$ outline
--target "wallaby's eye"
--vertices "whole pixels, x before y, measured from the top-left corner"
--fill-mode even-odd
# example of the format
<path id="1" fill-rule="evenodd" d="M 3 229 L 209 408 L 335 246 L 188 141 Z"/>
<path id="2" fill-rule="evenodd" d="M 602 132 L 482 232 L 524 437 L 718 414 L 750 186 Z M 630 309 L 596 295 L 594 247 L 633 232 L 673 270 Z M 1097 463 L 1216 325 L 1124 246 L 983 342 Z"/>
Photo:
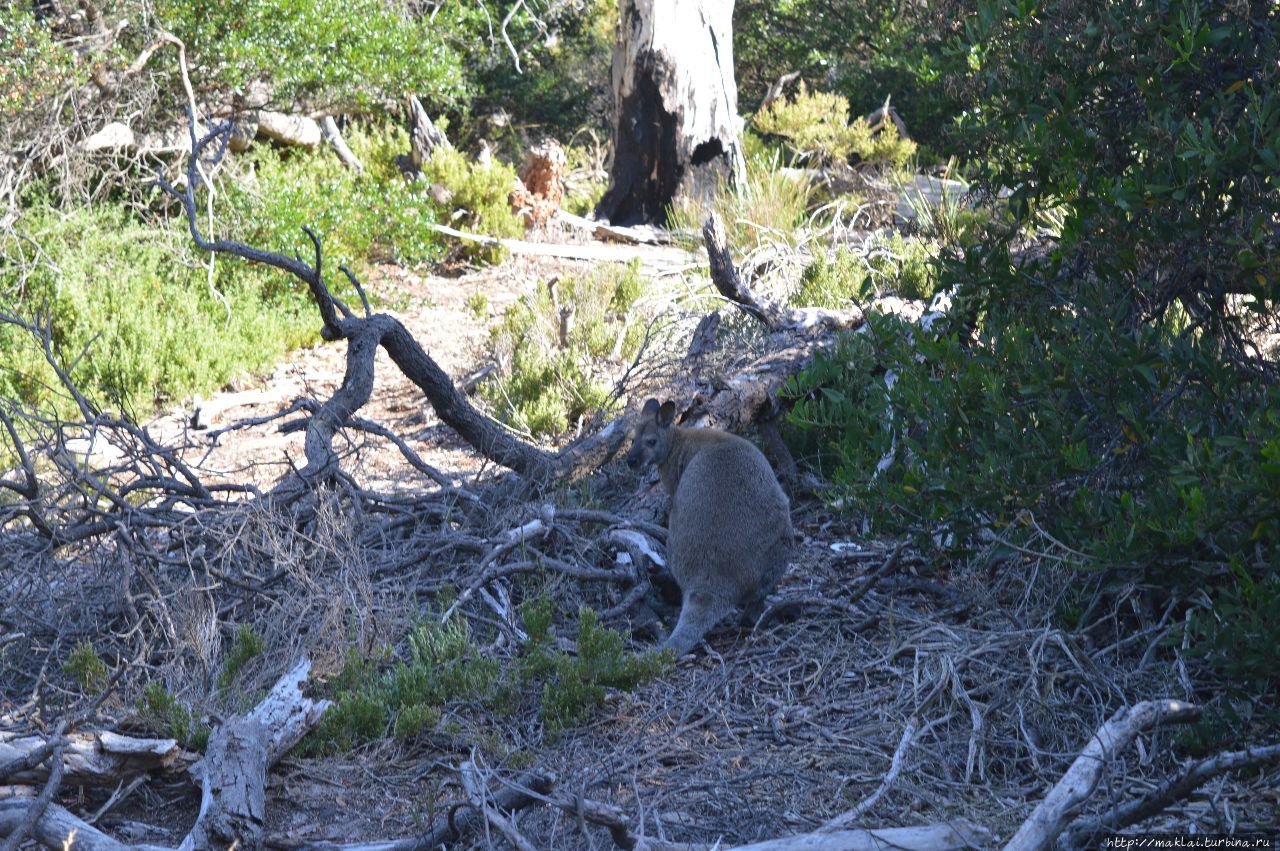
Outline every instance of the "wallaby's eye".
<path id="1" fill-rule="evenodd" d="M 645 443 L 646 446 L 651 447 L 655 446 L 657 441 L 656 442 L 656 437 L 651 436 L 646 438 Z"/>

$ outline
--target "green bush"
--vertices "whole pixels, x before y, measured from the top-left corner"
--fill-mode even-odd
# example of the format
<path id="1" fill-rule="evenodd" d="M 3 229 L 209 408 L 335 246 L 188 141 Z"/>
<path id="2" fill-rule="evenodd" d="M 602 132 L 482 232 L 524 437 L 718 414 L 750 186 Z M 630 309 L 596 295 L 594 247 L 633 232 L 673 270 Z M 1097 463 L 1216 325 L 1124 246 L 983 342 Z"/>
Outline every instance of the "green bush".
<path id="1" fill-rule="evenodd" d="M 515 168 L 494 160 L 483 166 L 455 148 L 437 148 L 423 167 L 422 185 L 441 184 L 453 192 L 449 207 L 441 217 L 455 227 L 497 237 L 522 237 L 524 232 L 522 221 L 512 209 L 508 197 L 516 179 Z M 505 249 L 464 242 L 459 248 L 461 255 L 481 262 L 498 263 L 506 257 Z M 461 210 L 463 214 L 459 219 L 452 214 Z"/>
<path id="2" fill-rule="evenodd" d="M 968 106 L 967 92 L 959 83 L 967 69 L 963 55 L 956 56 L 944 48 L 956 42 L 966 16 L 972 15 L 973 3 L 948 0 L 906 5 L 895 0 L 864 0 L 854 3 L 833 3 L 820 0 L 739 0 L 735 7 L 734 52 L 742 108 L 760 103 L 767 90 L 785 73 L 801 72 L 802 78 L 848 97 L 854 115 L 865 115 L 880 107 L 888 95 L 904 120 L 912 137 L 937 151 L 949 154 L 956 144 L 948 132 L 955 117 Z"/>
<path id="3" fill-rule="evenodd" d="M 669 653 L 650 651 L 637 656 L 626 652 L 622 635 L 601 625 L 595 612 L 586 606 L 579 609 L 577 654 L 573 656 L 549 649 L 550 632 L 542 624 L 547 623 L 548 602 L 543 601 L 526 608 L 525 615 L 530 637 L 526 670 L 532 678 L 545 677 L 540 703 L 542 721 L 549 734 L 556 736 L 566 729 L 585 723 L 603 702 L 608 688 L 631 690 L 662 675 L 670 666 L 672 659 Z"/>
<path id="4" fill-rule="evenodd" d="M 237 676 L 251 660 L 263 653 L 264 645 L 262 638 L 248 624 L 243 624 L 237 628 L 232 647 L 226 656 L 217 682 L 218 688 L 224 690 L 230 687 Z"/>
<path id="5" fill-rule="evenodd" d="M 83 71 L 76 73 L 75 57 L 71 50 L 56 42 L 48 31 L 35 18 L 27 5 L 8 0 L 0 5 L 0 119 L 11 128 L 23 117 L 29 117 L 49 105 L 52 97 L 85 81 Z"/>
<path id="6" fill-rule="evenodd" d="M 541 595 L 520 607 L 529 639 L 520 658 L 504 668 L 498 660 L 480 655 L 464 620 L 455 618 L 442 625 L 435 616 L 414 627 L 408 636 L 409 658 L 381 672 L 377 660 L 351 656 L 341 674 L 328 684 L 327 693 L 335 702 L 304 746 L 314 754 L 340 751 L 381 738 L 392 732 L 403 739 L 431 731 L 458 732 L 456 723 L 443 722 L 445 708 L 466 703 L 500 714 L 515 710 L 528 690 L 540 695 L 543 722 L 550 736 L 586 721 L 603 700 L 606 688 L 630 689 L 659 675 L 669 666 L 669 656 L 655 653 L 627 654 L 621 634 L 602 627 L 593 611 L 584 607 L 579 613 L 578 653 L 573 656 L 551 646 L 555 609 L 549 598 Z"/>
<path id="7" fill-rule="evenodd" d="M 194 716 L 190 708 L 171 694 L 161 683 L 154 681 L 146 685 L 137 705 L 142 718 L 156 733 L 174 738 L 181 746 L 202 752 L 207 746 L 211 730 L 209 726 Z"/>
<path id="8" fill-rule="evenodd" d="M 301 227 L 310 226 L 323 241 L 327 268 L 335 273 L 339 264 L 347 264 L 360 274 L 377 260 L 416 265 L 441 257 L 440 239 L 423 225 L 435 221 L 439 213 L 423 184 L 408 183 L 394 166 L 394 155 L 408 148 L 407 134 L 400 130 L 355 127 L 346 135 L 350 146 L 368 167 L 364 175 L 344 167 L 333 153 L 324 149 L 302 156 L 283 157 L 271 148 L 257 148 L 250 153 L 253 180 L 231 184 L 226 192 L 231 213 L 223 227 L 241 241 L 267 249 L 291 254 L 297 248 L 308 258 L 312 249 Z M 278 287 L 300 293 L 305 290 L 305 283 L 274 272 L 273 279 Z M 331 275 L 333 285 L 340 286 L 346 282 L 339 275 Z"/>
<path id="9" fill-rule="evenodd" d="M 112 399 L 145 415 L 157 402 L 215 390 L 240 373 L 265 370 L 290 349 L 316 339 L 314 311 L 301 299 L 279 299 L 264 291 L 265 272 L 219 265 L 214 291 L 209 288 L 206 266 L 189 262 L 189 235 L 177 223 L 148 228 L 121 208 L 104 205 L 61 213 L 46 205 L 29 206 L 21 223 L 25 235 L 0 242 L 0 299 L 10 310 L 29 317 L 47 308 L 52 322 L 55 345 L 64 363 L 76 361 L 87 346 L 71 375 L 91 397 Z M 0 394 L 32 404 L 50 403 L 56 381 L 27 333 L 11 326 L 0 327 L 0 359 L 7 365 L 0 373 Z"/>
<path id="10" fill-rule="evenodd" d="M 85 639 L 79 642 L 63 663 L 62 670 L 69 676 L 86 692 L 100 691 L 107 681 L 109 669 L 97 652 L 92 643 Z"/>
<path id="11" fill-rule="evenodd" d="M 249 0 L 233 3 L 211 0 L 158 0 L 154 12 L 160 23 L 186 42 L 194 75 L 203 84 L 239 89 L 256 80 L 272 82 L 276 101 L 334 109 L 379 106 L 398 101 L 405 91 L 413 92 L 438 105 L 454 105 L 466 91 L 460 53 L 450 42 L 462 21 L 461 10 L 448 3 L 437 16 L 422 17 L 386 0 Z M 479 30 L 467 31 L 479 39 Z"/>
<path id="12" fill-rule="evenodd" d="M 608 410 L 613 404 L 608 384 L 602 378 L 606 364 L 621 334 L 620 358 L 629 359 L 638 351 L 644 332 L 643 322 L 630 315 L 646 284 L 637 262 L 625 267 L 606 267 L 587 277 L 561 279 L 558 285 L 561 304 L 573 307 L 574 318 L 566 346 L 560 340 L 560 316 L 547 288 L 541 288 L 506 310 L 502 322 L 494 333 L 494 346 L 501 360 L 510 364 L 503 374 L 482 386 L 482 393 L 502 421 L 533 435 L 560 435 L 583 417 Z"/>
<path id="13" fill-rule="evenodd" d="M 915 155 L 916 146 L 911 140 L 900 138 L 895 124 L 888 122 L 876 133 L 861 116 L 850 121 L 848 100 L 841 95 L 821 92 L 809 92 L 802 82 L 795 97 L 776 100 L 752 119 L 757 132 L 783 137 L 796 154 L 822 163 L 845 162 L 855 157 L 861 163 L 901 167 Z"/>
<path id="14" fill-rule="evenodd" d="M 956 291 L 953 315 L 929 333 L 880 317 L 792 383 L 791 439 L 829 467 L 843 503 L 881 531 L 914 531 L 926 545 L 965 550 L 989 532 L 1016 547 L 1044 531 L 1079 555 L 1080 583 L 1089 586 L 1102 566 L 1117 589 L 1137 587 L 1181 604 L 1196 685 L 1213 698 L 1202 732 L 1239 736 L 1250 723 L 1275 724 L 1280 677 L 1270 660 L 1280 636 L 1277 615 L 1280 537 L 1277 503 L 1280 402 L 1273 366 L 1254 356 L 1249 337 L 1275 316 L 1277 245 L 1270 225 L 1280 213 L 1272 167 L 1280 161 L 1280 10 L 1181 1 L 1160 5 L 1136 1 L 1094 7 L 1086 20 L 1078 3 L 981 2 L 957 48 L 971 70 L 966 132 L 982 184 L 1013 187 L 1009 221 L 992 221 L 985 244 L 971 245 L 939 265 L 939 283 Z M 1061 224 L 1057 242 L 1014 263 L 1009 245 L 1047 210 Z"/>
<path id="15" fill-rule="evenodd" d="M 747 145 L 745 187 L 743 191 L 735 191 L 724 185 L 719 186 L 710 204 L 724 223 L 728 244 L 735 254 L 748 252 L 756 247 L 770 242 L 797 243 L 801 236 L 799 232 L 808 220 L 808 206 L 811 194 L 809 181 L 801 175 L 784 171 L 779 150 L 762 141 L 754 133 L 746 132 L 743 137 L 753 141 Z M 682 237 L 682 242 L 692 250 L 702 245 L 701 230 L 708 211 L 699 203 L 684 202 L 667 209 L 668 226 Z"/>

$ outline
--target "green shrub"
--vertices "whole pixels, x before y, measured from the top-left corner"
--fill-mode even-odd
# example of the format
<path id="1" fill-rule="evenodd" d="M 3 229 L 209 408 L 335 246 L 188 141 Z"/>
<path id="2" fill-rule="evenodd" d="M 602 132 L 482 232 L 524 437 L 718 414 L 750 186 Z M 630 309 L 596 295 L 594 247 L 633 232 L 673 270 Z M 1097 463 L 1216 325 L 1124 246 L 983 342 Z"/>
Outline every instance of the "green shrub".
<path id="1" fill-rule="evenodd" d="M 602 702 L 607 688 L 631 689 L 662 674 L 670 664 L 669 654 L 648 653 L 637 655 L 626 653 L 624 639 L 618 632 L 601 627 L 594 612 L 584 607 L 578 614 L 578 653 L 572 656 L 552 646 L 555 607 L 546 595 L 528 600 L 520 609 L 529 638 L 520 657 L 505 668 L 498 660 L 481 656 L 464 621 L 456 618 L 442 625 L 434 617 L 415 626 L 408 635 L 409 658 L 381 672 L 377 660 L 351 656 L 341 674 L 329 683 L 325 691 L 336 702 L 304 745 L 313 754 L 340 751 L 387 736 L 390 731 L 403 738 L 433 731 L 459 736 L 464 730 L 457 721 L 445 721 L 445 709 L 463 704 L 503 715 L 518 710 L 526 694 L 538 695 L 547 734 L 554 736 L 571 726 L 585 722 Z"/>
<path id="2" fill-rule="evenodd" d="M 494 160 L 483 166 L 455 148 L 437 148 L 423 167 L 422 186 L 440 183 L 453 193 L 449 208 L 441 217 L 455 227 L 497 237 L 520 237 L 524 234 L 523 223 L 511 208 L 508 197 L 516 179 L 515 168 Z M 459 248 L 461 256 L 487 263 L 498 263 L 507 256 L 505 249 L 464 242 Z M 456 219 L 454 213 L 460 210 L 464 214 Z"/>
<path id="3" fill-rule="evenodd" d="M 493 696 L 500 668 L 495 660 L 478 656 L 464 621 L 455 618 L 442 625 L 434 616 L 412 627 L 408 636 L 409 656 L 386 671 L 379 671 L 378 658 L 350 657 L 341 674 L 328 684 L 327 694 L 336 702 L 307 740 L 306 748 L 313 753 L 333 753 L 384 737 L 389 731 L 400 737 L 414 736 L 436 727 L 441 721 L 443 707 L 451 701 L 486 701 Z"/>
<path id="4" fill-rule="evenodd" d="M 345 168 L 331 151 L 320 150 L 304 155 L 284 157 L 271 148 L 255 148 L 250 154 L 254 179 L 232 184 L 225 192 L 232 211 L 224 228 L 244 243 L 289 254 L 298 249 L 309 259 L 311 247 L 301 227 L 310 226 L 323 241 L 327 268 L 335 273 L 339 264 L 346 264 L 359 274 L 377 260 L 416 265 L 441 257 L 440 239 L 423 225 L 437 219 L 438 211 L 423 184 L 408 183 L 394 166 L 394 156 L 408 148 L 408 137 L 399 129 L 354 127 L 347 134 L 348 144 L 368 167 L 364 175 Z M 305 283 L 276 272 L 271 278 L 279 289 L 304 293 Z M 339 274 L 330 274 L 331 284 L 339 288 L 346 282 Z"/>
<path id="5" fill-rule="evenodd" d="M 106 685 L 109 669 L 92 644 L 87 639 L 83 639 L 75 647 L 64 662 L 62 668 L 64 672 L 74 680 L 85 692 L 95 692 L 100 690 Z"/>
<path id="6" fill-rule="evenodd" d="M 184 747 L 200 751 L 206 749 L 211 731 L 208 725 L 194 717 L 190 709 L 170 693 L 161 683 L 153 681 L 147 685 L 138 701 L 138 709 L 144 721 L 159 734 L 171 737 Z"/>
<path id="7" fill-rule="evenodd" d="M 0 302 L 28 318 L 47 307 L 53 325 L 54 343 L 65 364 L 76 360 L 87 346 L 87 353 L 71 374 L 90 397 L 111 399 L 145 413 L 157 402 L 215 390 L 236 375 L 266 369 L 290 349 L 315 339 L 316 322 L 312 308 L 300 299 L 281 299 L 264 292 L 265 272 L 242 267 L 231 269 L 221 264 L 211 292 L 205 266 L 181 262 L 188 255 L 189 235 L 175 223 L 156 228 L 142 225 L 121 208 L 104 205 L 61 213 L 41 204 L 27 209 L 22 223 L 24 238 L 7 238 L 0 246 Z M 7 325 L 0 328 L 0 355 L 7 368 L 0 372 L 0 394 L 32 404 L 49 404 L 56 381 L 27 333 Z"/>
<path id="8" fill-rule="evenodd" d="M 637 656 L 626 652 L 623 637 L 618 632 L 602 627 L 595 612 L 586 606 L 579 609 L 577 656 L 550 652 L 535 646 L 531 653 L 545 653 L 547 661 L 536 669 L 547 675 L 540 702 L 542 720 L 547 731 L 554 736 L 566 729 L 585 723 L 604 700 L 607 688 L 630 690 L 662 675 L 671 666 L 672 658 L 669 652 L 649 651 Z"/>
<path id="9" fill-rule="evenodd" d="M 811 192 L 809 181 L 801 175 L 784 171 L 778 151 L 761 144 L 757 154 L 746 159 L 746 185 L 744 191 L 735 191 L 723 185 L 718 188 L 711 202 L 711 208 L 717 212 L 725 226 L 728 243 L 735 254 L 748 252 L 758 246 L 775 241 L 790 245 L 798 242 L 800 229 L 808 220 L 808 208 Z M 684 244 L 692 250 L 702 244 L 701 230 L 708 213 L 701 204 L 685 202 L 667 210 L 667 224 L 683 238 Z"/>
<path id="10" fill-rule="evenodd" d="M 802 82 L 797 93 L 793 98 L 776 100 L 754 117 L 753 124 L 758 132 L 783 137 L 796 154 L 822 163 L 844 162 L 855 156 L 860 163 L 901 167 L 915 155 L 915 144 L 908 139 L 900 139 L 896 125 L 889 121 L 876 133 L 862 117 L 849 121 L 849 102 L 842 95 L 820 92 L 809 92 Z"/>
<path id="11" fill-rule="evenodd" d="M 7 130 L 15 128 L 20 119 L 32 117 L 56 95 L 86 81 L 84 71 L 76 72 L 74 54 L 66 46 L 56 43 L 48 31 L 35 18 L 29 8 L 30 4 L 5 0 L 0 6 L 0 115 Z"/>
<path id="12" fill-rule="evenodd" d="M 646 284 L 637 262 L 625 267 L 606 267 L 587 277 L 561 279 L 558 285 L 561 303 L 574 309 L 572 329 L 564 346 L 560 338 L 560 316 L 547 288 L 541 288 L 506 310 L 503 320 L 494 333 L 494 345 L 500 360 L 509 362 L 509 370 L 482 386 L 482 393 L 502 421 L 533 435 L 559 435 L 583 417 L 609 410 L 613 403 L 608 383 L 602 379 L 606 363 L 621 335 L 620 358 L 631 359 L 638 350 L 645 330 L 642 322 L 630 315 Z"/>
<path id="13" fill-rule="evenodd" d="M 1270 225 L 1280 213 L 1272 175 L 1280 157 L 1280 10 L 1192 2 L 1107 4 L 1085 20 L 1072 0 L 1036 4 L 981 2 L 955 49 L 972 71 L 964 129 L 980 185 L 1013 187 L 1008 214 L 986 228 L 985 240 L 943 259 L 939 283 L 956 292 L 954 314 L 930 334 L 881 317 L 794 382 L 791 439 L 829 467 L 845 506 L 864 515 L 877 531 L 914 530 L 925 545 L 964 550 L 989 532 L 1015 547 L 1044 532 L 1071 550 L 1083 596 L 1096 591 L 1095 567 L 1105 567 L 1114 589 L 1135 588 L 1181 605 L 1192 677 L 1211 705 L 1197 736 L 1248 736 L 1248 724 L 1275 724 L 1280 677 L 1270 660 L 1280 636 L 1276 620 L 1280 541 L 1276 502 L 1280 397 L 1273 366 L 1255 357 L 1249 339 L 1276 314 L 1278 253 Z M 1009 245 L 1049 212 L 1058 239 L 1014 264 Z"/>
<path id="14" fill-rule="evenodd" d="M 889 94 L 914 138 L 947 155 L 956 147 L 948 131 L 953 121 L 970 103 L 960 82 L 968 71 L 964 56 L 945 49 L 956 42 L 965 19 L 973 13 L 973 3 L 950 0 L 905 4 L 891 0 L 864 0 L 854 3 L 833 3 L 820 0 L 740 0 L 735 4 L 734 51 L 741 105 L 755 105 L 784 73 L 800 72 L 805 80 L 822 81 L 823 86 L 849 97 L 853 114 L 864 115 L 881 106 Z"/>
<path id="15" fill-rule="evenodd" d="M 217 682 L 218 688 L 224 690 L 230 687 L 236 677 L 248 662 L 263 652 L 264 646 L 262 638 L 248 624 L 243 624 L 237 628 L 233 644 L 225 659 Z"/>
<path id="16" fill-rule="evenodd" d="M 935 261 L 937 254 L 936 246 L 923 240 L 905 237 L 895 232 L 868 245 L 865 254 L 856 254 L 842 248 L 833 255 L 820 254 L 806 267 L 801 277 L 800 287 L 792 297 L 792 303 L 798 306 L 841 308 L 879 296 L 889 294 L 912 299 L 929 299 L 936 289 Z"/>
<path id="17" fill-rule="evenodd" d="M 160 23 L 185 41 L 194 70 L 201 83 L 237 89 L 260 79 L 272 83 L 276 102 L 293 102 L 335 109 L 384 105 L 399 100 L 404 91 L 412 91 L 440 106 L 455 103 L 466 90 L 460 55 L 451 43 L 462 11 L 447 4 L 438 16 L 420 17 L 384 0 L 250 0 L 234 3 L 209 0 L 158 0 L 154 12 Z"/>

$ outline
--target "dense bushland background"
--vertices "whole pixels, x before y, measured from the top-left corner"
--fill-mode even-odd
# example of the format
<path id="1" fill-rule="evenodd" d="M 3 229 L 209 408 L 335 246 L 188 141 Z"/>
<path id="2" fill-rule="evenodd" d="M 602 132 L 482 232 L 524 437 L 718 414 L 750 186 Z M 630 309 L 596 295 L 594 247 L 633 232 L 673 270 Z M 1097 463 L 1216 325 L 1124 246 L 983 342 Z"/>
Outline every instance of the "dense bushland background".
<path id="1" fill-rule="evenodd" d="M 833 483 L 822 496 L 867 534 L 909 534 L 935 555 L 938 571 L 960 557 L 1014 570 L 1022 553 L 1049 555 L 1069 573 L 1057 617 L 1085 633 L 1106 613 L 1146 636 L 1175 624 L 1165 641 L 1195 660 L 1189 676 L 1211 710 L 1186 744 L 1201 748 L 1276 727 L 1280 680 L 1273 656 L 1280 639 L 1280 397 L 1275 346 L 1280 198 L 1280 15 L 1272 2 L 947 0 L 929 3 L 743 0 L 735 13 L 735 53 L 743 113 L 751 113 L 778 76 L 798 70 L 804 84 L 747 121 L 748 190 L 720 198 L 736 249 L 747 252 L 768 238 L 804 248 L 809 259 L 790 291 L 793 303 L 836 306 L 887 294 L 926 299 L 943 293 L 954 307 L 929 332 L 883 317 L 799 374 L 788 389 L 787 438 L 806 464 Z M 256 0 L 250 3 L 109 1 L 74 12 L 57 3 L 7 1 L 0 5 L 0 216 L 0 304 L 8 313 L 52 315 L 56 347 L 74 357 L 83 386 L 143 418 L 154 407 L 262 370 L 316 334 L 304 294 L 259 269 L 195 256 L 175 207 L 147 186 L 151 162 L 87 155 L 77 145 L 109 119 L 177 127 L 186 98 L 173 55 L 160 52 L 138 74 L 124 72 L 162 29 L 183 40 L 198 102 L 228 108 L 263 83 L 275 108 L 342 114 L 349 142 L 370 168 L 356 176 L 325 149 L 303 152 L 263 148 L 232 162 L 220 186 L 213 231 L 279 250 L 299 244 L 301 224 L 318 229 L 334 264 L 436 263 L 447 248 L 418 225 L 452 213 L 397 170 L 404 94 L 417 94 L 465 151 L 488 142 L 499 162 L 483 169 L 462 153 L 441 157 L 430 173 L 471 213 L 467 227 L 505 235 L 519 230 L 505 203 L 512 162 L 529 138 L 549 132 L 569 145 L 571 163 L 592 160 L 608 136 L 608 61 L 616 8 L 606 0 L 477 5 L 380 0 Z M 497 415 L 530 434 L 562 434 L 587 411 L 614 404 L 589 367 L 616 337 L 615 317 L 636 303 L 638 284 L 625 274 L 571 282 L 568 290 L 598 308 L 559 361 L 549 356 L 550 307 L 531 296 L 506 315 L 499 336 L 513 371 L 484 392 Z M 849 252 L 828 226 L 842 208 L 795 173 L 835 165 L 894 183 L 925 170 L 969 180 L 981 204 L 946 207 L 874 234 L 875 252 Z M 0 397 L 51 405 L 50 380 L 24 333 L 0 328 Z M 889 96 L 912 136 L 872 135 L 859 120 Z M 673 222 L 696 225 L 696 213 L 673 212 Z M 583 210 L 602 186 L 581 186 Z"/>

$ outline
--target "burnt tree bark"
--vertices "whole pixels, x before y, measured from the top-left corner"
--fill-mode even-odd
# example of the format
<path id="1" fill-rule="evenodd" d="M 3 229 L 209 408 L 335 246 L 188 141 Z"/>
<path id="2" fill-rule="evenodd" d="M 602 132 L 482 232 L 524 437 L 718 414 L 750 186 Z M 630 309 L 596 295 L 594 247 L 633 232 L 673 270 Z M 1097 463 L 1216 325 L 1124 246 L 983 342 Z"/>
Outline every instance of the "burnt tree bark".
<path id="1" fill-rule="evenodd" d="M 664 223 L 667 206 L 677 199 L 708 199 L 720 181 L 741 179 L 743 168 L 737 112 L 737 94 L 733 71 L 731 20 L 734 0 L 707 0 L 698 4 L 676 0 L 622 0 L 612 70 L 615 111 L 613 160 L 609 187 L 596 210 L 596 216 L 617 225 Z"/>

